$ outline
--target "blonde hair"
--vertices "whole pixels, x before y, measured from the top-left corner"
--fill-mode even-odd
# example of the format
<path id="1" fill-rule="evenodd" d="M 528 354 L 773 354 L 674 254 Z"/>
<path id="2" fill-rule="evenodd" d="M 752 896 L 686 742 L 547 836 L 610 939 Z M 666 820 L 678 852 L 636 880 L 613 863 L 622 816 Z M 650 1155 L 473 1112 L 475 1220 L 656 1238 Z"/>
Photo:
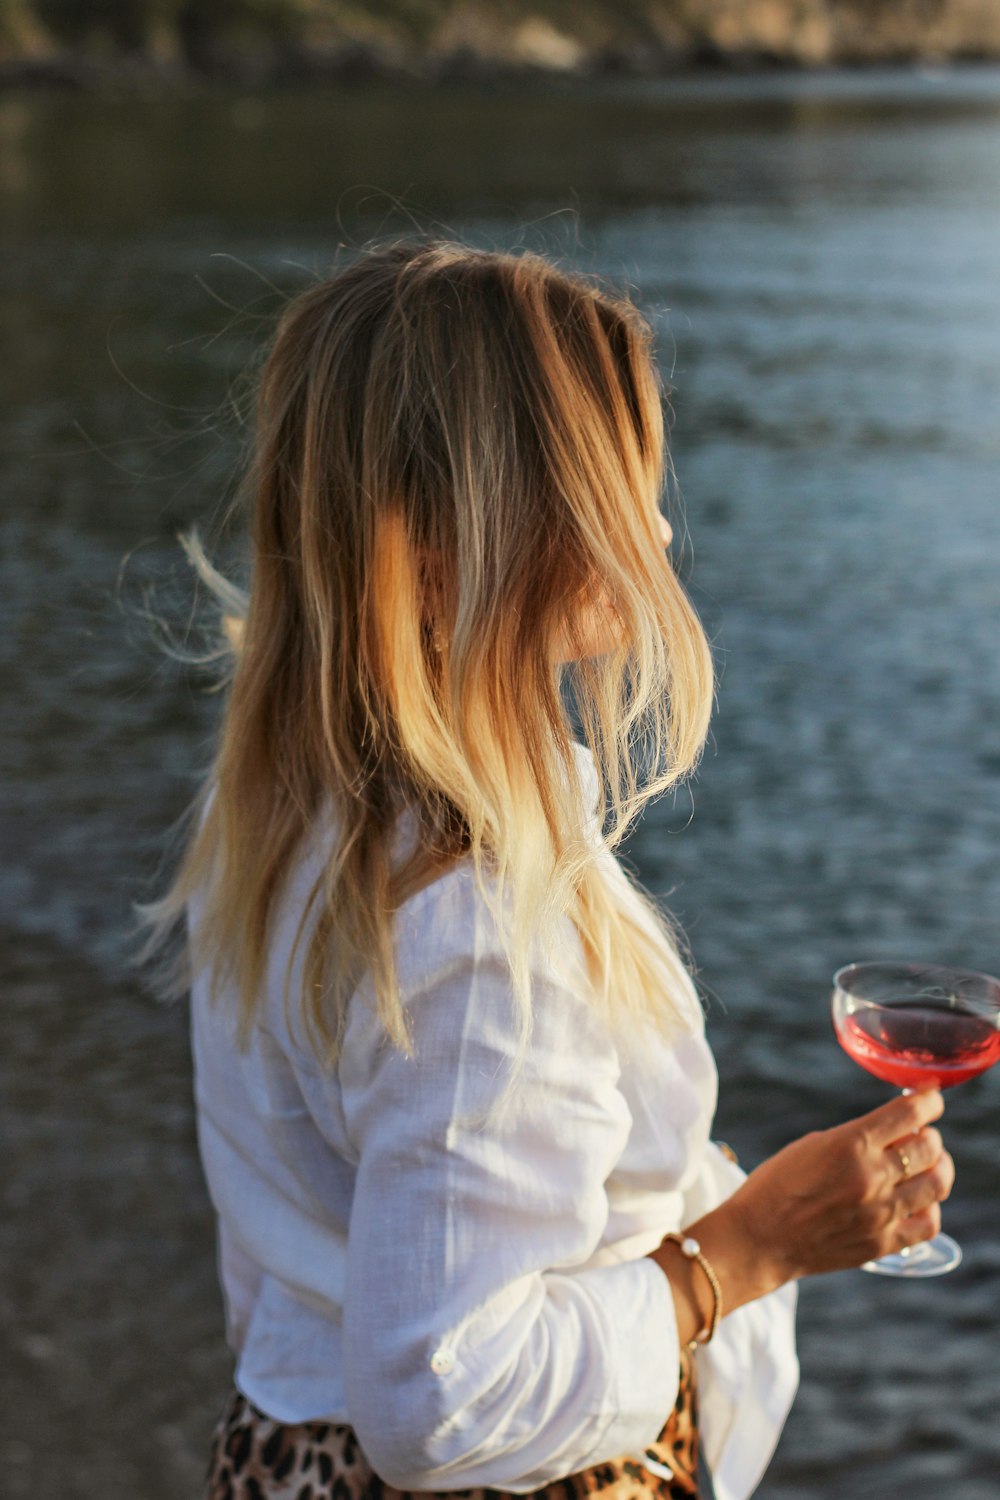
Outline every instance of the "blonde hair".
<path id="1" fill-rule="evenodd" d="M 243 592 L 213 568 L 194 529 L 180 538 L 199 574 L 222 605 L 218 644 L 228 695 L 212 765 L 187 813 L 192 825 L 176 876 L 161 899 L 134 907 L 151 931 L 136 963 L 156 952 L 198 888 L 206 888 L 195 959 L 210 964 L 212 996 L 229 980 L 239 994 L 240 1037 L 245 1044 L 258 1010 L 275 907 L 304 839 L 329 801 L 338 831 L 298 923 L 292 957 L 310 926 L 298 1009 L 317 1057 L 332 1066 L 342 1044 L 349 997 L 368 971 L 382 1024 L 395 1043 L 413 1055 L 394 961 L 393 916 L 406 900 L 466 857 L 504 938 L 520 1026 L 518 1064 L 532 1032 L 531 947 L 565 941 L 567 917 L 580 936 L 593 1004 L 623 1036 L 644 1017 L 671 1033 L 692 1027 L 692 988 L 671 921 L 630 875 L 628 899 L 606 873 L 607 858 L 647 803 L 693 771 L 706 738 L 715 689 L 710 647 L 665 551 L 658 521 L 666 458 L 662 394 L 649 323 L 627 296 L 532 252 L 508 253 L 413 236 L 370 245 L 285 304 L 257 384 L 254 437 L 235 503 L 251 510 L 250 588 Z M 562 687 L 569 671 L 585 739 L 608 786 L 610 827 L 596 838 L 583 832 L 595 813 L 582 796 Z M 583 608 L 601 598 L 618 643 L 602 654 L 587 654 Z M 392 866 L 393 831 L 403 807 L 412 809 L 420 835 L 408 859 Z M 164 996 L 179 996 L 191 982 L 190 952 L 184 947 L 158 984 Z M 575 656 L 554 664 L 550 644 L 562 633 Z M 640 785 L 632 754 L 644 750 L 647 774 Z"/>

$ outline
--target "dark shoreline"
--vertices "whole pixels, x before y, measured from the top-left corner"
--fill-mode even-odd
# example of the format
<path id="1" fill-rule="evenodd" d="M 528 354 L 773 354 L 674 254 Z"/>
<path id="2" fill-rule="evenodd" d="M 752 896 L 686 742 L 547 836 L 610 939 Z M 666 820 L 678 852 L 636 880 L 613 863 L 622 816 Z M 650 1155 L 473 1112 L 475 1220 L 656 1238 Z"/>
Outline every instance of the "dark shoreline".
<path id="1" fill-rule="evenodd" d="M 911 53 L 879 57 L 832 57 L 814 65 L 789 56 L 761 50 L 733 52 L 705 45 L 670 53 L 633 49 L 608 49 L 571 68 L 499 60 L 464 50 L 441 57 L 415 57 L 365 44 L 351 44 L 325 54 L 295 49 L 283 53 L 220 57 L 201 66 L 138 55 L 95 57 L 67 51 L 38 56 L 0 59 L 0 93 L 51 91 L 168 96 L 173 94 L 257 87 L 288 89 L 319 84 L 397 83 L 417 86 L 543 84 L 569 88 L 617 79 L 655 80 L 709 75 L 734 76 L 764 73 L 822 76 L 834 70 L 864 74 L 886 69 L 957 68 L 971 72 L 1000 63 L 1000 55 L 958 52 L 948 56 Z"/>

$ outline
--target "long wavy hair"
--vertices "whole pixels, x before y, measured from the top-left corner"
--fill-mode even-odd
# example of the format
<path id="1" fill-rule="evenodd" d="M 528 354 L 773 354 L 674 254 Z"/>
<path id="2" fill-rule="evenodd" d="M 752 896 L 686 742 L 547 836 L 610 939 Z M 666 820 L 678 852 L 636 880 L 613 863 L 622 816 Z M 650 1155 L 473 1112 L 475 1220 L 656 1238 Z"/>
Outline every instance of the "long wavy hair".
<path id="1" fill-rule="evenodd" d="M 502 932 L 519 1023 L 518 1064 L 532 1032 L 532 947 L 565 946 L 569 922 L 579 936 L 591 1001 L 623 1037 L 645 1016 L 669 1034 L 694 1027 L 698 1001 L 672 920 L 621 864 L 609 880 L 608 858 L 646 804 L 690 775 L 705 743 L 714 694 L 712 656 L 704 631 L 665 551 L 659 523 L 667 467 L 663 389 L 653 355 L 653 328 L 627 294 L 531 251 L 503 252 L 413 235 L 369 245 L 285 302 L 259 373 L 252 435 L 233 504 L 250 512 L 249 587 L 241 588 L 215 569 L 193 528 L 180 541 L 220 606 L 218 645 L 227 695 L 211 761 L 187 810 L 186 848 L 165 895 L 134 907 L 147 934 L 138 965 L 156 953 L 198 889 L 205 899 L 197 931 L 153 984 L 165 996 L 180 997 L 202 963 L 210 965 L 212 997 L 230 985 L 245 1045 L 260 1002 L 275 911 L 304 842 L 327 807 L 335 830 L 299 922 L 283 985 L 286 1008 L 294 956 L 306 940 L 298 1008 L 317 1058 L 330 1067 L 340 1053 L 349 999 L 367 972 L 387 1034 L 413 1055 L 394 959 L 394 917 L 404 902 L 464 859 Z M 599 824 L 581 783 L 563 691 L 570 672 L 580 725 L 604 786 Z M 394 833 L 406 808 L 420 833 L 406 859 L 393 863 Z M 606 647 L 595 651 L 587 628 L 596 616 L 606 623 Z"/>

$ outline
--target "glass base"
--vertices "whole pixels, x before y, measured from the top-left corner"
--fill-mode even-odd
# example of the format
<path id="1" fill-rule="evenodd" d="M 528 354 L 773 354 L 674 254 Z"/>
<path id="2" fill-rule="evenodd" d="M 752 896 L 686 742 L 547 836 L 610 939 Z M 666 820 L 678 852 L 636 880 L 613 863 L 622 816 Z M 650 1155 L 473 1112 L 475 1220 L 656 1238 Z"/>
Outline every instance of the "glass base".
<path id="1" fill-rule="evenodd" d="M 940 1275 L 952 1271 L 962 1262 L 962 1251 L 957 1242 L 948 1235 L 941 1233 L 932 1238 L 898 1252 L 864 1263 L 860 1269 L 878 1274 L 907 1277 L 924 1277 Z"/>

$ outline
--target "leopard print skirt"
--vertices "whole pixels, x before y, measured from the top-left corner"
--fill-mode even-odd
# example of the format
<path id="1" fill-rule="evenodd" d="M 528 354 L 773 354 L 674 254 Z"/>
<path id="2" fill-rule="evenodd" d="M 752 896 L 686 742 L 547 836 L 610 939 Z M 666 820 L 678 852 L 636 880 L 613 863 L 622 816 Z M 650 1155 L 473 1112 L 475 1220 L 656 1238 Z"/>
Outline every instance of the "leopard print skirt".
<path id="1" fill-rule="evenodd" d="M 697 1432 L 697 1400 L 693 1354 L 682 1349 L 680 1382 L 676 1402 L 654 1444 L 645 1450 L 650 1468 L 630 1456 L 609 1460 L 550 1483 L 523 1497 L 510 1496 L 510 1492 L 484 1487 L 441 1491 L 402 1491 L 383 1482 L 369 1466 L 351 1426 L 318 1421 L 283 1425 L 260 1412 L 234 1387 L 213 1435 L 205 1500 L 427 1500 L 580 1500 L 594 1495 L 611 1500 L 709 1500 L 710 1488 L 698 1487 L 706 1471 L 699 1463 Z"/>

